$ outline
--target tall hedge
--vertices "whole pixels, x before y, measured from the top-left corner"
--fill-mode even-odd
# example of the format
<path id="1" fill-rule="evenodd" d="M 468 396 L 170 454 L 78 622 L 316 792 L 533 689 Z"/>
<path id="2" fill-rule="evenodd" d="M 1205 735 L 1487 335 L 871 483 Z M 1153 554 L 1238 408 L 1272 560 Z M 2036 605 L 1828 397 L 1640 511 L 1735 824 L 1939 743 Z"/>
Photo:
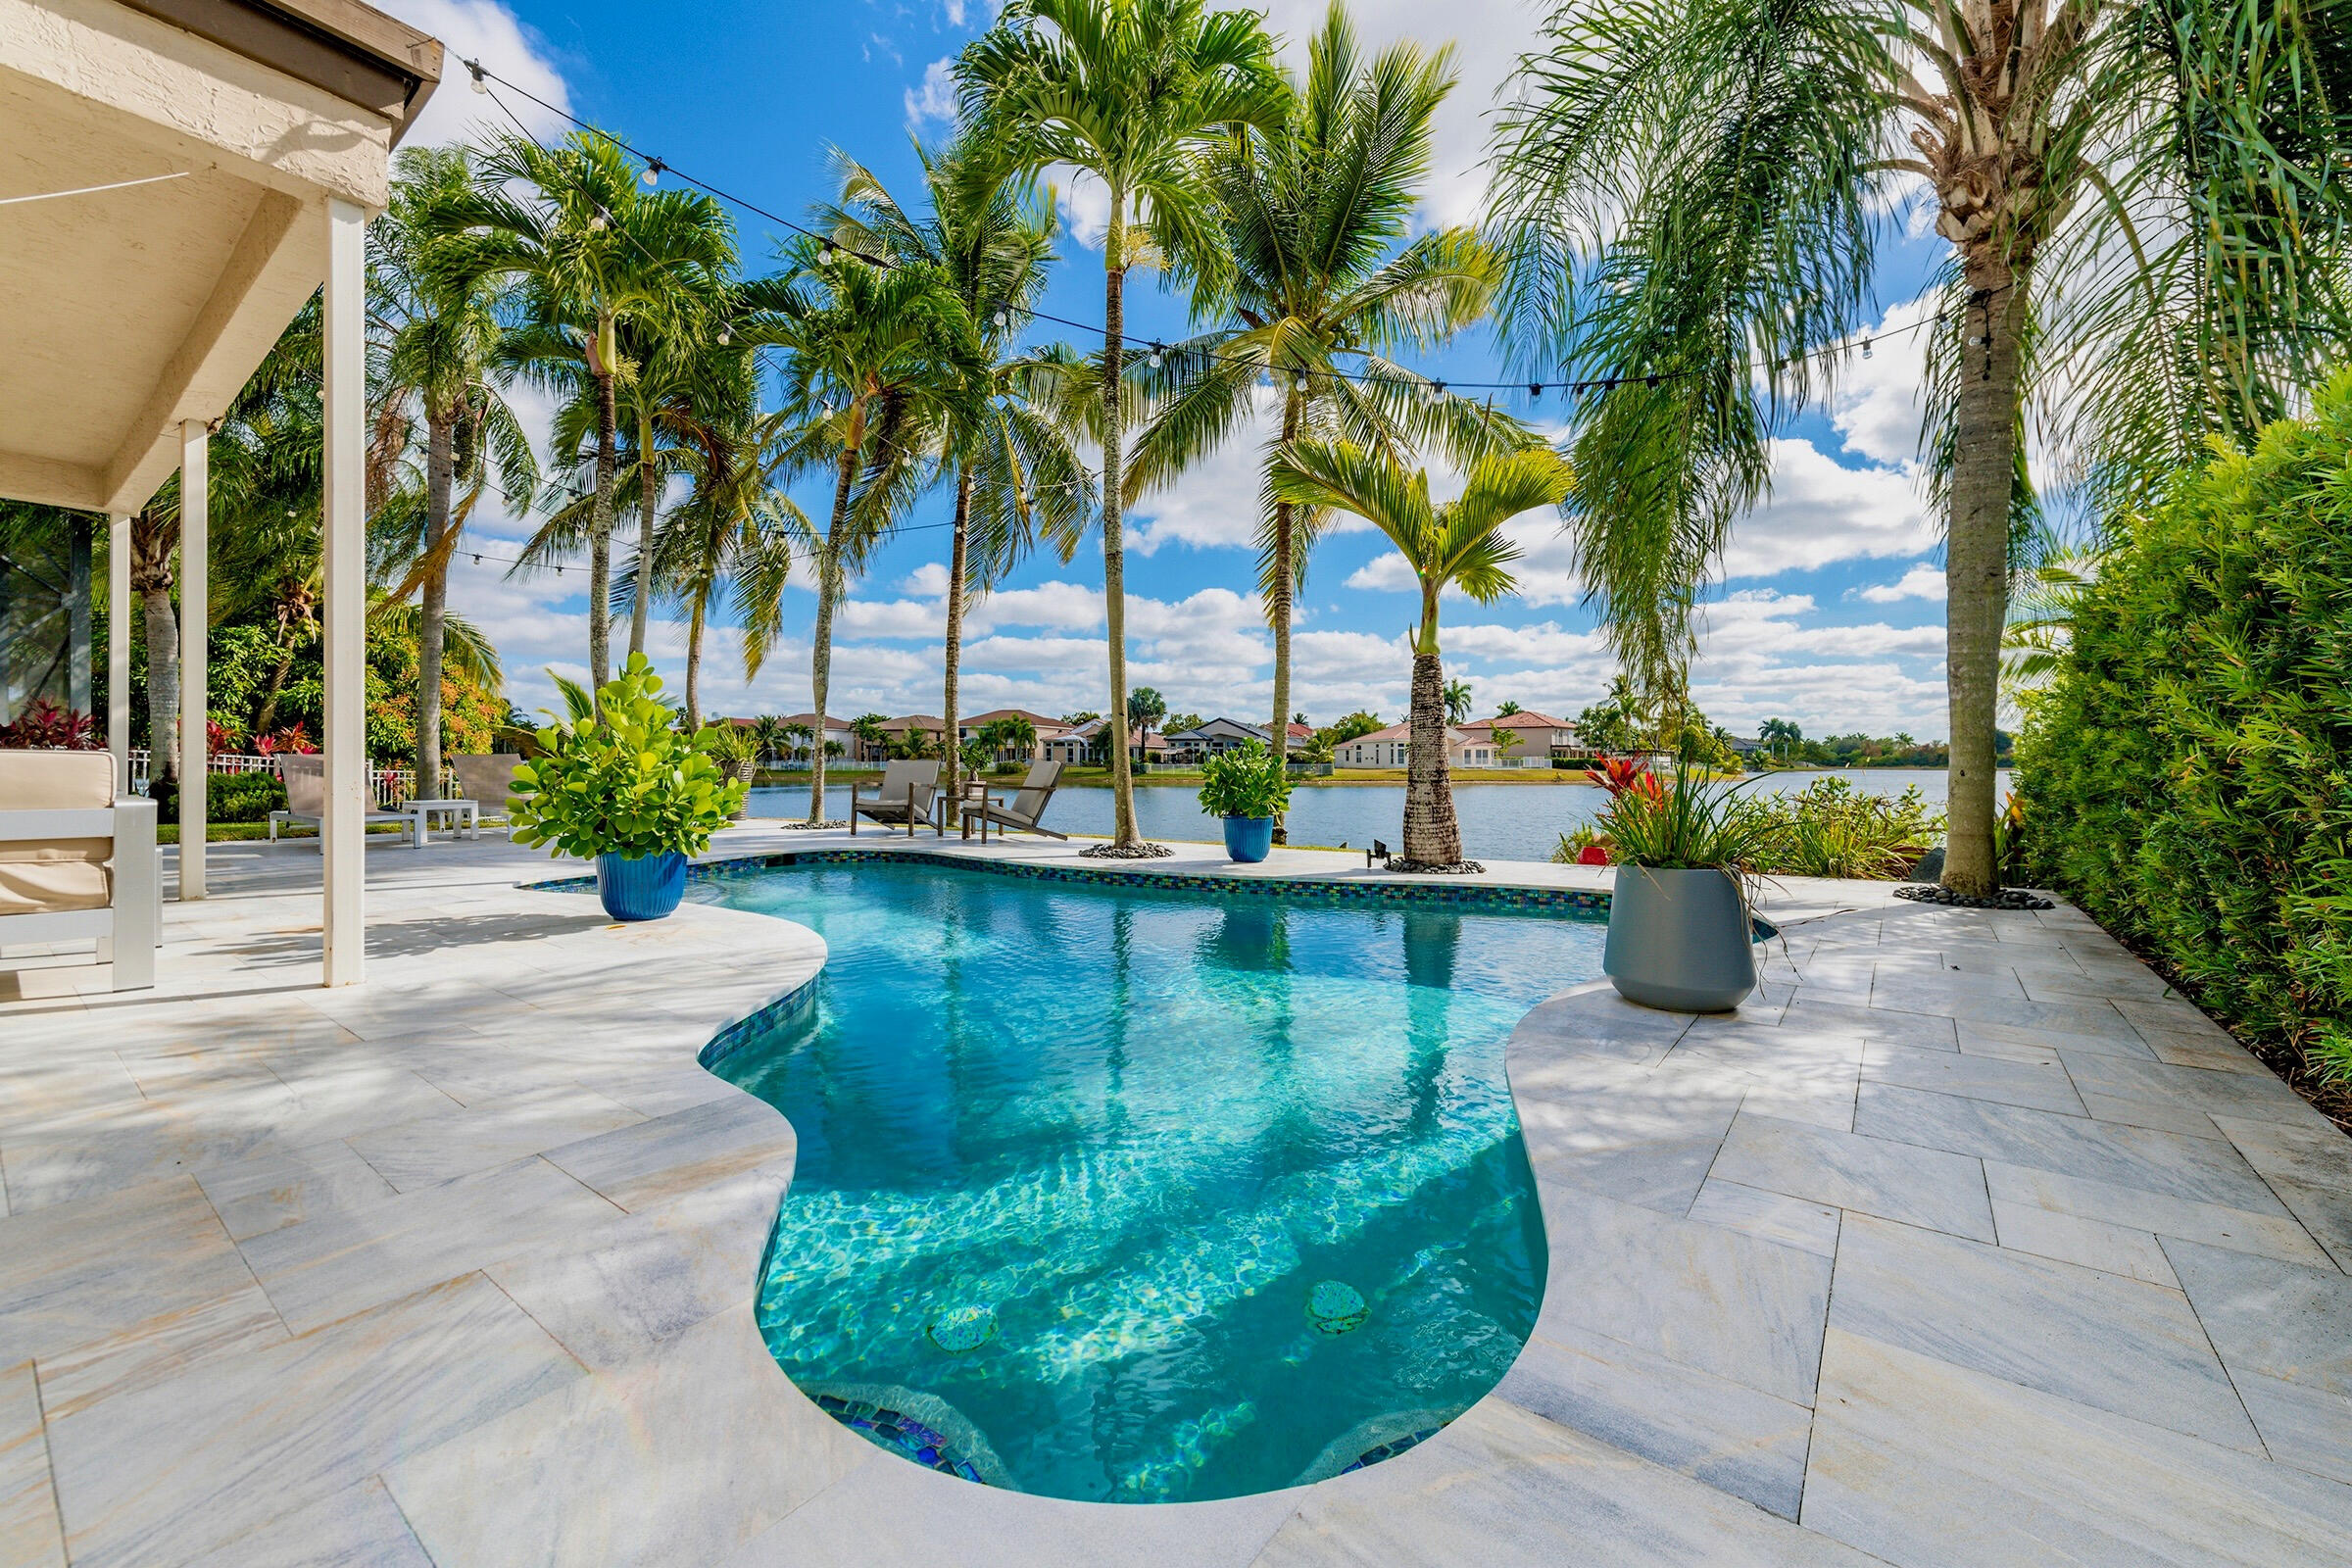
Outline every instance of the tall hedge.
<path id="1" fill-rule="evenodd" d="M 2252 452 L 2221 451 L 2180 479 L 2164 506 L 2129 523 L 2077 611 L 2071 655 L 2053 685 L 2034 698 L 2017 753 L 2029 863 L 2036 879 L 2069 892 L 2107 926 L 2157 959 L 2191 997 L 2253 1042 L 2289 1048 L 2322 1079 L 2352 1080 L 2352 371 L 2317 398 L 2311 418 L 2272 425 Z"/>

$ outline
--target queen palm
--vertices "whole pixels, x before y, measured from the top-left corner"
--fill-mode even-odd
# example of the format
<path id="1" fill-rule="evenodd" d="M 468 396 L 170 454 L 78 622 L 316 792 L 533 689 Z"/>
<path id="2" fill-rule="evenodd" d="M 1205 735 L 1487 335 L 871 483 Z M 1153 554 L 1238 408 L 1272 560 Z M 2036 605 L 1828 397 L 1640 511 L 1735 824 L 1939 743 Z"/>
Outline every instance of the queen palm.
<path id="1" fill-rule="evenodd" d="M 1625 661 L 1654 699 L 1677 697 L 1696 584 L 1713 568 L 1730 522 L 1765 491 L 1770 434 L 1816 392 L 1829 366 L 1810 357 L 1861 330 L 1889 194 L 1926 204 L 1948 250 L 1923 439 L 1946 500 L 1947 653 L 1951 784 L 1946 886 L 1973 895 L 1993 889 L 1994 725 L 2011 538 L 2031 509 L 2018 433 L 2035 407 L 2100 500 L 2129 496 L 2217 433 L 2245 434 L 2293 405 L 2328 342 L 2352 327 L 2345 261 L 2352 204 L 2329 161 L 2344 139 L 2352 68 L 2311 7 L 2234 0 L 2186 7 L 2142 0 L 1664 0 L 1605 6 L 1558 5 L 1497 129 L 1494 203 L 1513 257 L 1507 314 L 1528 360 L 1576 380 L 1633 378 L 1586 405 L 1573 449 L 1579 485 L 1569 516 L 1582 567 Z"/>
<path id="2" fill-rule="evenodd" d="M 1127 481 L 1123 401 L 1125 277 L 1131 268 L 1148 260 L 1151 247 L 1206 261 L 1213 256 L 1212 200 L 1201 153 L 1218 128 L 1243 123 L 1272 128 L 1283 116 L 1283 87 L 1259 16 L 1244 11 L 1209 12 L 1201 0 L 1012 0 L 996 27 L 966 48 L 956 67 L 961 95 L 973 126 L 1028 170 L 1066 165 L 1100 179 L 1108 199 L 1104 250 L 1104 347 L 1100 376 L 1102 529 L 1110 732 L 1123 738 L 1128 730 L 1125 633 L 1123 505 Z M 1130 760 L 1124 744 L 1110 748 L 1114 797 L 1114 856 L 1139 853 Z"/>
<path id="3" fill-rule="evenodd" d="M 420 794 L 433 794 L 442 771 L 441 715 L 449 565 L 466 517 L 487 489 L 494 465 L 502 493 L 527 498 L 539 482 L 531 444 L 514 410 L 494 387 L 490 371 L 501 354 L 508 290 L 503 280 L 436 268 L 433 250 L 463 232 L 476 185 L 470 149 L 459 147 L 400 151 L 387 213 L 368 227 L 370 311 L 377 336 L 378 370 L 373 422 L 379 446 L 414 447 L 416 424 L 423 425 L 422 526 L 412 576 L 421 593 L 417 620 L 418 665 L 416 777 Z"/>
<path id="4" fill-rule="evenodd" d="M 707 409 L 696 426 L 697 438 L 681 446 L 676 467 L 691 481 L 689 495 L 662 517 L 653 533 L 648 571 L 640 575 L 641 595 L 657 585 L 684 606 L 687 614 L 686 712 L 689 731 L 701 728 L 701 676 L 710 617 L 733 599 L 745 612 L 745 645 L 772 642 L 794 542 L 810 532 L 806 514 L 772 483 L 778 460 L 773 422 L 753 414 L 752 369 L 747 364 L 729 368 L 737 396 L 721 391 L 724 407 Z M 755 744 L 770 747 L 781 739 L 775 720 L 761 719 L 752 729 Z"/>
<path id="5" fill-rule="evenodd" d="M 1433 348 L 1487 313 L 1501 267 L 1471 230 L 1447 227 L 1400 247 L 1430 165 L 1433 116 L 1452 86 L 1451 53 L 1400 42 L 1366 60 L 1343 7 L 1335 3 L 1309 47 L 1305 81 L 1285 96 L 1283 117 L 1271 126 L 1233 126 L 1211 139 L 1204 161 L 1217 214 L 1209 233 L 1215 256 L 1178 255 L 1179 272 L 1192 281 L 1194 317 L 1215 324 L 1162 356 L 1161 373 L 1146 377 L 1159 398 L 1154 417 L 1139 438 L 1130 471 L 1130 493 L 1167 484 L 1248 423 L 1256 407 L 1261 376 L 1275 385 L 1281 410 L 1263 458 L 1303 435 L 1347 439 L 1403 457 L 1424 442 L 1467 459 L 1487 431 L 1476 404 L 1448 396 L 1386 357 L 1401 348 Z M 1267 494 L 1259 526 L 1260 591 L 1275 646 L 1270 732 L 1277 753 L 1287 749 L 1291 706 L 1293 600 L 1327 515 Z"/>
<path id="6" fill-rule="evenodd" d="M 618 455 L 617 403 L 620 383 L 638 368 L 622 354 L 622 323 L 656 338 L 696 337 L 708 328 L 702 307 L 719 295 L 736 259 L 731 222 L 717 201 L 695 190 L 642 190 L 632 166 L 614 143 L 599 133 L 582 129 L 551 149 L 520 135 L 498 136 L 480 160 L 475 187 L 463 212 L 464 230 L 438 252 L 437 266 L 454 281 L 485 277 L 511 280 L 518 289 L 524 324 L 505 345 L 508 362 L 525 373 L 562 382 L 560 368 L 573 367 L 592 394 L 595 418 L 593 498 L 588 521 L 590 667 L 598 690 L 610 676 L 611 544 Z"/>
<path id="7" fill-rule="evenodd" d="M 842 158 L 840 203 L 823 215 L 825 229 L 851 250 L 930 265 L 961 305 L 980 344 L 986 396 L 956 407 L 941 428 L 942 459 L 953 471 L 955 494 L 944 648 L 943 734 L 958 733 L 960 652 L 968 602 L 1000 581 L 1042 542 L 1069 561 L 1092 512 L 1092 477 L 1077 450 L 1092 422 L 1077 405 L 1080 383 L 1063 352 L 1022 354 L 1013 348 L 1046 282 L 1054 234 L 1050 211 L 1020 198 L 1013 166 L 989 143 L 966 136 L 936 155 L 920 149 L 929 212 L 918 216 L 902 206 L 869 171 Z M 956 801 L 960 755 L 945 749 L 946 799 Z"/>
<path id="8" fill-rule="evenodd" d="M 1439 630 L 1441 594 L 1454 588 L 1481 604 L 1490 603 L 1515 587 L 1508 568 L 1520 552 L 1500 531 L 1504 521 L 1532 509 L 1556 505 L 1568 492 L 1570 477 L 1566 463 L 1546 448 L 1530 445 L 1491 453 L 1471 465 L 1461 496 L 1447 503 L 1433 503 L 1427 469 L 1408 469 L 1393 456 L 1346 442 L 1300 441 L 1277 451 L 1268 477 L 1273 493 L 1299 506 L 1330 508 L 1363 516 L 1388 537 L 1416 575 L 1421 595 L 1421 617 L 1413 630 L 1407 785 L 1402 840 L 1406 868 L 1447 868 L 1463 860 L 1446 758 L 1445 690 Z"/>
<path id="9" fill-rule="evenodd" d="M 951 418 L 977 418 L 974 407 L 985 395 L 982 354 L 971 321 L 937 268 L 922 263 L 870 264 L 829 242 L 798 241 L 787 251 L 788 272 L 743 285 L 747 337 L 786 349 L 781 465 L 787 469 L 831 471 L 835 496 L 822 532 L 805 518 L 798 522 L 800 551 L 815 567 L 817 606 L 811 640 L 811 700 L 820 724 L 828 709 L 833 618 L 851 574 L 862 571 L 873 551 L 891 535 L 929 477 L 928 455 Z M 759 631 L 746 627 L 746 677 L 756 675 L 778 631 L 775 619 L 763 616 Z M 808 823 L 822 822 L 825 751 L 812 748 Z"/>

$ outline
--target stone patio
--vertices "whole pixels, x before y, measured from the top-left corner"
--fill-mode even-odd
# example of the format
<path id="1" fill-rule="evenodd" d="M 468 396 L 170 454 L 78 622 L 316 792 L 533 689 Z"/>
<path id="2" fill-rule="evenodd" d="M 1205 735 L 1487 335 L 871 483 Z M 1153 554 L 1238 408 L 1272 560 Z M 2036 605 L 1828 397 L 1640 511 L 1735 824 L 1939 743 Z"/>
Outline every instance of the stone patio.
<path id="1" fill-rule="evenodd" d="M 752 1285 L 795 1141 L 778 1114 L 695 1064 L 713 1032 L 817 973 L 823 945 L 792 923 L 695 904 L 656 926 L 612 927 L 589 898 L 514 886 L 552 873 L 545 858 L 487 840 L 369 850 L 369 983 L 318 990 L 318 855 L 308 844 L 215 846 L 210 902 L 170 906 L 157 992 L 108 996 L 85 961 L 23 971 L 0 1037 L 0 1564 L 811 1564 L 906 1558 L 959 1563 L 1490 1563 L 1502 1556 L 1592 1564 L 2344 1563 L 2352 1546 L 2352 1145 L 2076 910 L 1999 915 L 1897 904 L 1882 885 L 1789 882 L 1766 902 L 1782 928 L 1764 993 L 1737 1016 L 1695 1019 L 1636 1009 L 1588 985 L 1536 1006 L 1512 1038 L 1508 1064 L 1552 1247 L 1538 1331 L 1496 1392 L 1409 1454 L 1320 1485 L 1213 1504 L 1098 1507 L 969 1486 L 883 1454 L 819 1413 L 775 1368 L 753 1324 Z M 722 835 L 715 857 L 851 843 L 757 826 Z M 1362 877 L 1354 858 L 1285 850 L 1251 875 Z M 1487 884 L 1605 886 L 1606 872 L 1495 863 Z M 1069 847 L 923 841 L 923 850 L 1062 860 Z M 1197 846 L 1161 869 L 1220 869 L 1222 854 Z"/>

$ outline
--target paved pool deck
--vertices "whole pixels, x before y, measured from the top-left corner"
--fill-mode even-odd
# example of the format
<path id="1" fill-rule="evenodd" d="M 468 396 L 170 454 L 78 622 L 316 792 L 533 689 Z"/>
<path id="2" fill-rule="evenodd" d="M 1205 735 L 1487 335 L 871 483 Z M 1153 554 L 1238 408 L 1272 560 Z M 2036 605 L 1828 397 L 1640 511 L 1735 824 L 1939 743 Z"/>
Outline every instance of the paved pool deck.
<path id="1" fill-rule="evenodd" d="M 779 1114 L 695 1065 L 712 1033 L 820 970 L 822 942 L 793 923 L 696 904 L 652 926 L 612 926 L 587 897 L 516 887 L 562 868 L 495 840 L 369 849 L 369 983 L 318 990 L 318 857 L 308 845 L 216 845 L 211 901 L 168 906 L 158 990 L 111 997 L 85 961 L 33 960 L 0 1016 L 0 1564 L 361 1565 L 989 1563 L 1313 1564 L 2343 1564 L 2352 1538 L 2352 1144 L 2076 910 L 1988 914 L 1897 903 L 1883 885 L 1788 881 L 1765 900 L 1781 927 L 1763 992 L 1737 1015 L 1696 1019 L 1637 1009 L 1589 985 L 1540 1004 L 1516 1029 L 1507 1061 L 1550 1237 L 1549 1282 L 1534 1338 L 1494 1395 L 1402 1457 L 1309 1487 L 1218 1503 L 1111 1508 L 993 1491 L 927 1472 L 868 1446 L 814 1409 L 769 1359 L 753 1322 L 753 1282 L 795 1141 Z M 725 858 L 852 842 L 763 825 L 729 831 L 712 852 Z M 1285 851 L 1253 874 L 1361 878 L 1361 858 Z M 1605 871 L 1494 863 L 1486 884 L 1605 887 Z M 1074 847 L 924 840 L 921 850 L 1061 861 Z M 1222 854 L 1200 846 L 1157 868 L 1216 871 Z"/>

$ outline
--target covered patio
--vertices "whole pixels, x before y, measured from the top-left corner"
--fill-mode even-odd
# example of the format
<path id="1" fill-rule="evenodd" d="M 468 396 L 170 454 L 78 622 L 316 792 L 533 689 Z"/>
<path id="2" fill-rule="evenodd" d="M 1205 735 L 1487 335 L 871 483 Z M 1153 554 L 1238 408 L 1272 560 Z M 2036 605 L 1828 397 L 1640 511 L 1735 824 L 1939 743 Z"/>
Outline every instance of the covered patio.
<path id="1" fill-rule="evenodd" d="M 334 987 L 362 979 L 364 817 L 368 802 L 364 734 L 366 221 L 386 203 L 389 155 L 438 81 L 443 52 L 438 42 L 354 0 L 0 0 L 0 337 L 9 345 L 0 414 L 0 496 L 101 514 L 109 517 L 107 727 L 119 793 L 129 790 L 132 526 L 175 469 L 179 476 L 179 899 L 206 897 L 208 435 L 279 334 L 315 292 L 324 287 L 323 618 L 324 660 L 323 982 Z"/>

